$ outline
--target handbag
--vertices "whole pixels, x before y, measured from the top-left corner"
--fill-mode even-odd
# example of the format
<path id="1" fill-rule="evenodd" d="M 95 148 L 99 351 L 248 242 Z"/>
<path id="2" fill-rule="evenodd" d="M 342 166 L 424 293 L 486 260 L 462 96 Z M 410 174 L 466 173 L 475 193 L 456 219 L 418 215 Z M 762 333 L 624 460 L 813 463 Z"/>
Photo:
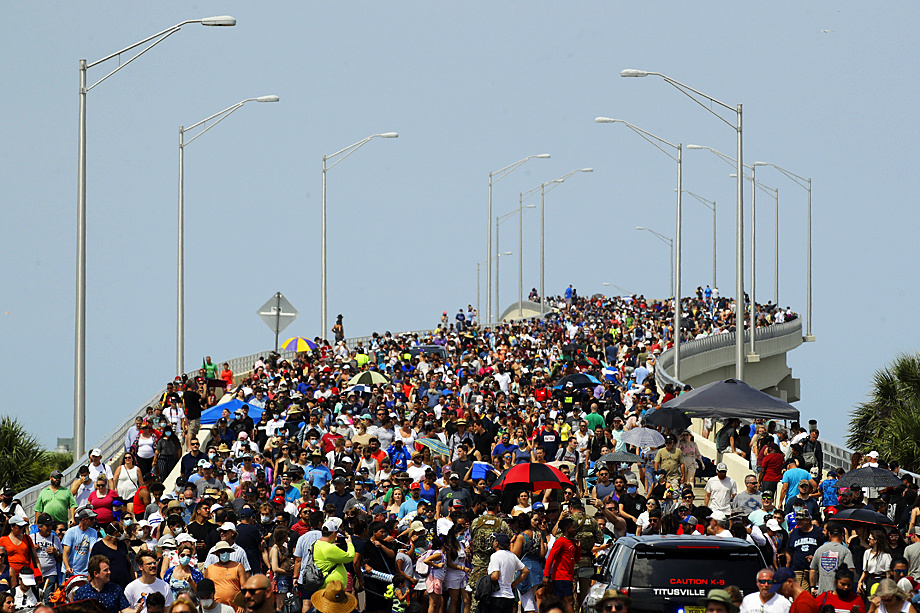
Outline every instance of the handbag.
<path id="1" fill-rule="evenodd" d="M 419 556 L 418 560 L 416 561 L 415 568 L 416 573 L 421 577 L 427 577 L 430 571 L 429 567 L 424 561 L 424 559 L 431 555 L 432 551 L 428 549 L 423 555 Z"/>

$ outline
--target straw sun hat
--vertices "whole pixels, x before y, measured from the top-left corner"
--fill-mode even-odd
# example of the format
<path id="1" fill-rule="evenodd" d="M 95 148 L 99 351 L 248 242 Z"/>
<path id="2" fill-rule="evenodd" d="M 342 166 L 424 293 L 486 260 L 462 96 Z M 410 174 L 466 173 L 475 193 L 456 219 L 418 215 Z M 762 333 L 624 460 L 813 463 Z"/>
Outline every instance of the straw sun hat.
<path id="1" fill-rule="evenodd" d="M 345 587 L 340 581 L 330 581 L 325 588 L 314 593 L 310 599 L 312 606 L 322 613 L 349 613 L 355 609 L 357 605 L 357 601 L 355 596 L 346 592 Z"/>

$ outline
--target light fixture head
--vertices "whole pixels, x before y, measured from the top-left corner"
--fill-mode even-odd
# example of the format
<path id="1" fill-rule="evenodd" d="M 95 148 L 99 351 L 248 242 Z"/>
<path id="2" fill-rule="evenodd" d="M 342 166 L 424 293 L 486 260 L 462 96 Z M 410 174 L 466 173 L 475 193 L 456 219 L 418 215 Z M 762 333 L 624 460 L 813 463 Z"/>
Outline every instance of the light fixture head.
<path id="1" fill-rule="evenodd" d="M 587 173 L 593 172 L 593 168 L 589 167 L 587 168 L 579 169 L 580 172 L 589 172 Z"/>
<path id="2" fill-rule="evenodd" d="M 620 72 L 620 77 L 646 77 L 649 73 L 645 71 L 634 69 L 625 69 Z"/>
<path id="3" fill-rule="evenodd" d="M 634 229 L 639 230 L 648 230 L 648 228 L 642 227 L 638 227 L 638 226 Z"/>
<path id="4" fill-rule="evenodd" d="M 383 133 L 379 135 L 380 137 L 385 138 L 396 138 L 398 137 L 398 133 L 394 132 L 386 132 L 388 133 Z"/>
<path id="5" fill-rule="evenodd" d="M 686 144 L 686 149 L 696 150 L 700 150 L 705 148 L 704 147 L 699 145 L 692 144 L 688 144 L 687 146 Z"/>
<path id="6" fill-rule="evenodd" d="M 531 209 L 536 208 L 536 205 L 526 205 L 525 208 L 527 208 Z"/>
<path id="7" fill-rule="evenodd" d="M 731 178 L 737 178 L 737 173 L 732 173 L 728 176 Z"/>
<path id="8" fill-rule="evenodd" d="M 201 20 L 201 25 L 212 27 L 228 27 L 236 25 L 237 21 L 234 17 L 227 15 L 223 15 L 221 16 L 217 16 L 205 18 Z"/>
<path id="9" fill-rule="evenodd" d="M 276 95 L 267 95 L 265 96 L 256 97 L 256 101 L 261 102 L 277 102 L 281 99 Z"/>
<path id="10" fill-rule="evenodd" d="M 758 161 L 753 163 L 753 166 L 769 166 L 770 164 L 763 162 Z"/>
<path id="11" fill-rule="evenodd" d="M 539 154 L 534 156 L 536 158 L 544 159 L 548 159 L 552 157 L 551 156 L 550 154 Z"/>
<path id="12" fill-rule="evenodd" d="M 596 123 L 614 123 L 618 121 L 614 119 L 606 117 L 596 117 L 595 120 Z"/>

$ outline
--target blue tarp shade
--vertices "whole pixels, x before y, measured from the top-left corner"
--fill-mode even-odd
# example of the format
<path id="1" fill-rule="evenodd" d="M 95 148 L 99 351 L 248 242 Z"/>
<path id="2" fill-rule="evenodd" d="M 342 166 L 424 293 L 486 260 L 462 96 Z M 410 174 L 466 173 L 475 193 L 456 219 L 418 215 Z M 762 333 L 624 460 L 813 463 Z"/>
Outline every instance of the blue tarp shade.
<path id="1" fill-rule="evenodd" d="M 256 424 L 260 420 L 263 410 L 253 405 L 247 403 L 238 399 L 234 399 L 226 403 L 219 404 L 202 412 L 201 423 L 202 426 L 215 424 L 222 414 L 223 409 L 229 409 L 232 421 L 235 410 L 246 404 L 249 408 L 248 415 Z"/>

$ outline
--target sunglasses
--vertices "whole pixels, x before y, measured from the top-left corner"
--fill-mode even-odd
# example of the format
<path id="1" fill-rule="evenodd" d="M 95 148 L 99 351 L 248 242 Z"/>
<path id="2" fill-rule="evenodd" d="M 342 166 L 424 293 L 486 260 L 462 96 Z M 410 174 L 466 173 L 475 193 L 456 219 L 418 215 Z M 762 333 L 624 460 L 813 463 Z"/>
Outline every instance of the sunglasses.
<path id="1" fill-rule="evenodd" d="M 621 603 L 615 603 L 617 604 L 605 605 L 603 608 L 604 611 L 621 611 L 625 609 L 624 605 Z"/>
<path id="2" fill-rule="evenodd" d="M 258 591 L 262 591 L 268 589 L 264 587 L 259 587 L 261 588 L 243 588 L 242 587 L 241 592 L 245 594 L 254 593 Z"/>

